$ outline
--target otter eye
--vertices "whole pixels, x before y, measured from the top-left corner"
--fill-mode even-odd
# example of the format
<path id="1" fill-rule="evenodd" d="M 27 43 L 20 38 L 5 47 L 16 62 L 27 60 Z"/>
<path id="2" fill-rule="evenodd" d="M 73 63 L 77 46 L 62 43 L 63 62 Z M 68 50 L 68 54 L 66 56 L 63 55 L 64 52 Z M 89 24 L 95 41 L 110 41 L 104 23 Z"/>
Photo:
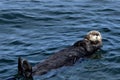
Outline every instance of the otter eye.
<path id="1" fill-rule="evenodd" d="M 99 34 L 96 34 L 96 36 L 99 36 Z"/>

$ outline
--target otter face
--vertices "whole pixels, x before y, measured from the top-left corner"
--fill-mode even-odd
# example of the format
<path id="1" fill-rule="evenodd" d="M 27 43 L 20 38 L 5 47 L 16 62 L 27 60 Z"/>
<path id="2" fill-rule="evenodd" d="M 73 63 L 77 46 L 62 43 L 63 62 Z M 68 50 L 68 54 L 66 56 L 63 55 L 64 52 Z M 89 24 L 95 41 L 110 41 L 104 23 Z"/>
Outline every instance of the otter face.
<path id="1" fill-rule="evenodd" d="M 94 44 L 102 44 L 102 37 L 99 31 L 97 31 L 93 30 L 93 31 L 88 32 L 87 36 L 84 38 L 90 41 Z"/>

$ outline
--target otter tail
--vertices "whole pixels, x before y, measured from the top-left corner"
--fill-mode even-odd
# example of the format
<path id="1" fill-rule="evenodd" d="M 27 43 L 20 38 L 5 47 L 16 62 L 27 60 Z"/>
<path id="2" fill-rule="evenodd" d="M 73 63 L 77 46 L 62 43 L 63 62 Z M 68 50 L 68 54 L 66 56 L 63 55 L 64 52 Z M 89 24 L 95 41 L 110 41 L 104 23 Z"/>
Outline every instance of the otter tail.
<path id="1" fill-rule="evenodd" d="M 28 62 L 27 60 L 22 60 L 20 56 L 18 59 L 18 75 L 24 77 L 25 79 L 26 80 L 33 80 L 32 73 L 32 67 Z"/>

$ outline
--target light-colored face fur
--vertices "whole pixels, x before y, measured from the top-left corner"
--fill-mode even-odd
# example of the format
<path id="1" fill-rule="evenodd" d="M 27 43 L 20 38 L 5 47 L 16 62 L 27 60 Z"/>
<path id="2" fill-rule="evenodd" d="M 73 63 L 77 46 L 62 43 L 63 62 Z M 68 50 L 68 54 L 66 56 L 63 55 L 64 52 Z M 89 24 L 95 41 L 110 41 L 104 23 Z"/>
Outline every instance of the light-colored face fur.
<path id="1" fill-rule="evenodd" d="M 84 38 L 91 41 L 91 42 L 95 42 L 96 43 L 97 42 L 101 44 L 102 44 L 102 37 L 99 31 L 97 31 L 93 30 L 93 31 L 88 32 L 87 36 Z"/>

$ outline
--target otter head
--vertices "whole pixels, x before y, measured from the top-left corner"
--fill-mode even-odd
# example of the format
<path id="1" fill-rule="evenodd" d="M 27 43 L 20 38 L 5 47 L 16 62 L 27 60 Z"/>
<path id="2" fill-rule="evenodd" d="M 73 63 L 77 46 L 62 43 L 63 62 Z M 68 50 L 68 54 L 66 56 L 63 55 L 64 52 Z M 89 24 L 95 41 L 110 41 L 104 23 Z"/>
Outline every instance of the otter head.
<path id="1" fill-rule="evenodd" d="M 85 40 L 90 41 L 92 45 L 97 46 L 101 46 L 102 44 L 102 37 L 99 31 L 94 30 L 89 32 L 88 33 L 85 38 Z"/>

